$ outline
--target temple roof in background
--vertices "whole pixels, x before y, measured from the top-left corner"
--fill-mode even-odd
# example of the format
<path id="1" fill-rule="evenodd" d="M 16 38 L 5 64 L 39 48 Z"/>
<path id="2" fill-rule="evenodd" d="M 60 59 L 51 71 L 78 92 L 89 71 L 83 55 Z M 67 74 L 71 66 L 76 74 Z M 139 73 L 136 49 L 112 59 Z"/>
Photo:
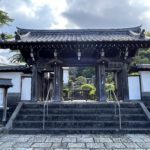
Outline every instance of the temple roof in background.
<path id="1" fill-rule="evenodd" d="M 135 66 L 131 67 L 130 71 L 132 72 L 141 71 L 150 71 L 150 64 L 138 64 Z"/>
<path id="2" fill-rule="evenodd" d="M 3 65 L 5 66 L 0 66 L 0 72 L 31 72 L 31 67 L 24 65 Z"/>

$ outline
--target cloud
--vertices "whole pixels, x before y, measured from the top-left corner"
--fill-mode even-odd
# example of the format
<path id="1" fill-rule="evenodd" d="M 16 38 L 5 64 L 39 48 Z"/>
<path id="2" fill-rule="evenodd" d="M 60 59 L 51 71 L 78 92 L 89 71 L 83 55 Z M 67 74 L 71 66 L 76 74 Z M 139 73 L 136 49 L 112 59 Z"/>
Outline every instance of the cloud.
<path id="1" fill-rule="evenodd" d="M 5 0 L 1 1 L 2 5 L 5 6 L 5 9 L 9 14 L 13 19 L 14 17 L 14 22 L 9 26 L 5 27 L 4 29 L 9 31 L 9 30 L 13 31 L 16 30 L 16 26 L 18 26 L 24 28 L 48 28 L 50 26 L 53 19 L 52 14 L 51 16 L 51 11 L 47 5 L 45 3 L 44 6 L 41 2 L 41 5 L 35 5 L 31 2 L 33 1 L 23 1 L 13 0 L 13 4 L 11 0 Z M 8 4 L 9 3 L 11 4 Z"/>
<path id="2" fill-rule="evenodd" d="M 0 55 L 0 65 L 4 64 L 2 65 L 6 64 L 9 64 L 9 62 L 7 58 L 3 56 Z"/>
<path id="3" fill-rule="evenodd" d="M 148 30 L 150 30 L 150 0 L 0 0 L 0 9 L 4 10 L 4 11 L 8 12 L 9 16 L 15 20 L 10 26 L 5 26 L 2 28 L 0 28 L 0 33 L 2 32 L 9 33 L 13 33 L 16 29 L 16 27 L 40 29 L 48 29 L 81 28 L 114 28 L 127 27 L 141 25 Z M 8 62 L 8 58 L 14 54 L 7 50 L 0 50 L 0 61 Z"/>
<path id="4" fill-rule="evenodd" d="M 9 49 L 0 49 L 0 64 L 11 64 L 10 59 L 14 54 L 19 53 L 17 52 L 13 52 Z"/>
<path id="5" fill-rule="evenodd" d="M 10 17 L 14 18 L 14 22 L 9 26 L 5 26 L 2 28 L 0 28 L 0 32 L 13 32 L 16 30 L 16 26 L 24 28 L 50 29 L 78 28 L 112 28 L 125 27 L 136 26 L 142 24 L 145 28 L 150 30 L 150 4 L 149 0 L 12 0 L 0 0 L 0 9 L 4 10 L 9 13 Z"/>
<path id="6" fill-rule="evenodd" d="M 22 0 L 13 0 L 13 3 L 12 0 L 1 0 L 0 3 L 0 9 L 1 9 L 7 12 L 14 20 L 14 22 L 10 24 L 12 25 L 10 26 L 3 26 L 5 27 L 1 28 L 1 31 L 6 32 L 13 32 L 16 30 L 16 26 L 18 26 L 24 28 L 35 28 L 39 29 L 58 28 L 65 28 L 68 24 L 67 19 L 60 15 L 66 10 L 67 5 L 66 0 Z"/>
<path id="7" fill-rule="evenodd" d="M 147 28 L 150 26 L 150 5 L 149 0 L 67 0 L 68 4 L 68 10 L 62 14 L 66 17 L 72 24 L 74 24 L 80 28 L 114 28 L 123 27 L 136 26 L 142 24 Z"/>

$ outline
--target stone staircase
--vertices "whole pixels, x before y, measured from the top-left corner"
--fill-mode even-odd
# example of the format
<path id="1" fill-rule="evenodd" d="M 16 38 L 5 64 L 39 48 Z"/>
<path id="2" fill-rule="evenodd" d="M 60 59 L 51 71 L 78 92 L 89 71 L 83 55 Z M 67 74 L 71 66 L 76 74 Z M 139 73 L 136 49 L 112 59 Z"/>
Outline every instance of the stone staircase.
<path id="1" fill-rule="evenodd" d="M 37 104 L 23 104 L 22 108 L 13 123 L 13 128 L 9 131 L 10 133 L 31 134 L 36 134 L 40 133 L 49 134 L 47 133 L 56 134 L 62 134 L 66 133 L 71 134 L 86 133 L 90 134 L 91 133 L 95 134 L 98 133 L 150 133 L 150 122 L 147 118 L 141 107 L 139 103 L 121 103 L 121 110 L 122 128 L 120 131 L 119 127 L 118 106 L 117 109 L 117 115 L 115 115 L 115 103 L 61 103 L 55 104 L 53 103 L 49 104 L 48 114 L 45 118 L 45 128 L 43 131 L 43 104 Z"/>
<path id="2" fill-rule="evenodd" d="M 16 107 L 16 105 L 13 105 L 9 106 L 9 107 L 7 111 L 7 119 L 6 124 L 7 122 L 11 116 L 14 111 Z M 3 109 L 0 109 L 0 126 L 3 126 L 4 125 L 2 121 L 3 113 Z"/>
<path id="3" fill-rule="evenodd" d="M 144 102 L 144 103 L 150 113 L 150 102 Z"/>

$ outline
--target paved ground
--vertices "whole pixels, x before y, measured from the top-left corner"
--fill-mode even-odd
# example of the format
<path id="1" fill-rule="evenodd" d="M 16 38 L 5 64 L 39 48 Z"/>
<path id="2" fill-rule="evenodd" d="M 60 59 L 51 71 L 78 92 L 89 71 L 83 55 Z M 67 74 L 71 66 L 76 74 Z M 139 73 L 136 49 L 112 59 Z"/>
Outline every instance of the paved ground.
<path id="1" fill-rule="evenodd" d="M 123 150 L 121 149 L 132 150 L 136 150 L 134 149 L 140 150 L 144 150 L 148 149 L 150 150 L 150 135 L 137 134 L 135 135 L 131 134 L 121 135 L 9 135 L 5 134 L 5 135 L 1 134 L 0 137 L 0 150 L 101 150 L 105 149 L 112 150 L 118 149 Z"/>

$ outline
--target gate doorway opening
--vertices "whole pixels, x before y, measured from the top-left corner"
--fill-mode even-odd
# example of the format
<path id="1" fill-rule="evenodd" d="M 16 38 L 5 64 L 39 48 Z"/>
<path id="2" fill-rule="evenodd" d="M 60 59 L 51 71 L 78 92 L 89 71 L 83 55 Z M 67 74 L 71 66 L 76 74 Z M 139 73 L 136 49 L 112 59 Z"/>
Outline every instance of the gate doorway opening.
<path id="1" fill-rule="evenodd" d="M 95 101 L 97 100 L 96 93 L 95 75 L 95 67 L 69 67 L 68 72 L 68 82 L 63 82 L 63 97 L 64 101 L 90 101 Z M 64 80 L 65 78 L 65 72 L 64 74 Z"/>
<path id="2" fill-rule="evenodd" d="M 117 84 L 118 80 L 117 82 L 117 76 L 116 72 L 106 72 L 106 81 L 105 86 L 106 92 L 107 102 L 115 101 L 119 100 L 118 95 L 118 85 L 117 87 L 118 83 Z"/>

